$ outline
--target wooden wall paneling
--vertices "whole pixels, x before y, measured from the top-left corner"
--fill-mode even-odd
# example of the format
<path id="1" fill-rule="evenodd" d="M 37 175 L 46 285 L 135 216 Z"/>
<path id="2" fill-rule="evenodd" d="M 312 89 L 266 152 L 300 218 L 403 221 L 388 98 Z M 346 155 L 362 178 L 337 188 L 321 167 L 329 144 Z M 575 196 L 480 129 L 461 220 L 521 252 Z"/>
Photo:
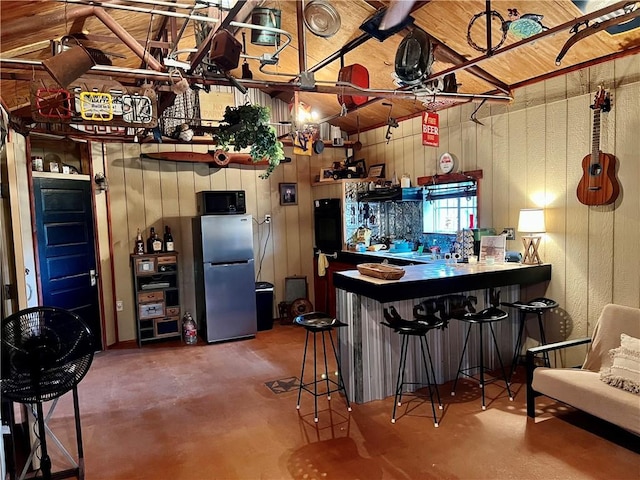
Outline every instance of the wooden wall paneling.
<path id="1" fill-rule="evenodd" d="M 432 147 L 422 146 L 422 137 L 421 132 L 418 134 L 414 134 L 410 139 L 409 145 L 407 147 L 412 152 L 413 158 L 412 186 L 417 186 L 417 178 L 426 175 L 426 165 L 427 151 L 434 148 Z"/>
<path id="2" fill-rule="evenodd" d="M 259 210 L 257 190 L 258 186 L 256 181 L 264 181 L 259 179 L 255 171 L 255 167 L 249 166 L 241 166 L 238 170 L 242 187 L 241 190 L 245 191 L 245 196 L 247 209 L 247 213 L 252 215 L 252 231 L 253 241 L 254 263 L 254 278 L 258 271 L 259 252 L 260 248 L 259 235 L 259 227 L 258 222 L 262 222 L 264 218 L 264 214 L 260 215 Z"/>
<path id="3" fill-rule="evenodd" d="M 566 252 L 570 245 L 567 241 L 566 223 L 567 219 L 566 211 L 567 189 L 572 190 L 567 184 L 567 132 L 568 126 L 567 101 L 557 101 L 546 105 L 545 116 L 546 133 L 545 152 L 546 159 L 545 174 L 545 190 L 547 201 L 545 208 L 545 219 L 547 230 L 544 239 L 546 246 L 543 261 L 552 265 L 553 281 L 549 283 L 546 296 L 555 300 L 559 303 L 559 312 L 550 312 L 545 329 L 549 343 L 566 339 L 569 333 L 566 328 L 566 316 L 558 313 L 566 309 L 566 294 L 567 284 L 566 271 L 567 257 Z"/>
<path id="4" fill-rule="evenodd" d="M 492 191 L 486 190 L 482 190 L 480 201 L 484 203 L 484 198 L 491 197 L 491 205 L 492 217 L 490 224 L 488 219 L 480 218 L 480 223 L 479 227 L 488 228 L 497 224 L 505 216 L 501 212 L 505 210 L 509 200 L 509 190 L 508 185 L 510 173 L 509 130 L 510 127 L 509 114 L 501 114 L 491 118 L 491 130 L 493 142 L 492 149 L 492 161 L 493 183 L 494 188 Z M 521 238 L 517 234 L 517 242 Z M 483 171 L 483 177 L 487 176 Z"/>
<path id="5" fill-rule="evenodd" d="M 614 234 L 613 227 L 615 203 L 613 205 L 589 207 L 589 223 L 588 227 L 589 247 L 589 317 L 591 323 L 596 322 L 605 304 L 610 303 L 613 296 L 612 288 L 613 284 L 613 238 Z M 593 105 L 594 94 L 600 85 L 606 89 L 610 89 L 614 84 L 613 78 L 614 71 L 613 62 L 591 66 L 589 70 L 591 101 Z M 600 126 L 600 149 L 604 152 L 614 154 L 615 114 L 602 112 Z M 591 134 L 589 144 L 585 145 L 583 152 L 587 156 L 591 151 L 593 134 Z M 612 101 L 612 108 L 616 107 L 615 100 L 615 90 L 610 90 Z M 582 114 L 589 115 L 591 124 L 594 112 L 590 109 Z"/>
<path id="6" fill-rule="evenodd" d="M 241 178 L 240 168 L 233 167 L 231 168 L 226 168 L 226 190 L 243 190 Z"/>
<path id="7" fill-rule="evenodd" d="M 397 172 L 396 167 L 397 163 L 395 155 L 395 151 L 396 139 L 392 136 L 388 144 L 385 139 L 385 142 L 383 145 L 383 158 L 386 165 L 385 170 L 385 175 L 388 180 L 392 180 L 394 172 L 398 173 Z"/>
<path id="8" fill-rule="evenodd" d="M 589 78 L 589 69 L 581 69 L 576 71 L 570 72 L 565 76 L 566 82 L 566 97 L 567 99 L 589 93 L 590 89 Z"/>
<path id="9" fill-rule="evenodd" d="M 193 249 L 192 218 L 197 215 L 196 200 L 196 175 L 194 171 L 195 163 L 185 162 L 177 162 L 176 169 L 178 199 L 180 243 L 175 246 L 179 254 L 180 297 L 182 312 L 190 311 L 196 319 L 195 284 L 193 260 Z M 203 187 L 203 176 L 198 173 L 198 190 L 207 189 Z"/>
<path id="10" fill-rule="evenodd" d="M 299 206 L 287 205 L 281 205 L 281 217 L 283 221 L 284 230 L 283 235 L 285 239 L 286 250 L 286 254 L 283 258 L 286 266 L 286 271 L 287 275 L 303 275 L 300 267 L 302 256 L 300 241 L 299 220 Z M 282 169 L 283 173 L 282 182 L 287 183 L 298 183 L 297 170 L 299 163 L 308 163 L 308 157 L 304 156 L 298 156 L 295 163 L 284 164 Z M 279 185 L 277 191 L 279 196 Z M 311 280 L 307 277 L 307 281 Z"/>
<path id="11" fill-rule="evenodd" d="M 497 225 L 497 231 L 506 226 L 515 225 L 517 229 L 517 223 L 521 206 L 546 208 L 545 175 L 546 168 L 545 147 L 546 138 L 545 123 L 545 106 L 534 101 L 534 94 L 530 91 L 529 101 L 536 105 L 528 108 L 524 112 L 526 129 L 523 133 L 524 149 L 522 157 L 524 164 L 519 165 L 523 179 L 523 189 L 524 199 L 513 198 L 509 210 L 509 225 Z M 540 285 L 534 285 L 522 289 L 526 298 L 535 298 L 545 294 L 544 289 L 540 290 Z M 539 250 L 542 261 L 546 262 L 545 258 L 546 244 L 544 235 Z M 538 92 L 543 92 L 543 88 L 539 88 Z M 519 111 L 515 116 L 520 116 Z M 521 243 L 516 245 L 520 247 Z"/>
<path id="12" fill-rule="evenodd" d="M 614 62 L 607 62 L 594 65 L 589 68 L 589 90 L 593 96 L 600 86 L 610 91 L 612 98 L 612 108 L 615 101 L 614 91 L 615 85 Z"/>
<path id="13" fill-rule="evenodd" d="M 546 101 L 545 96 L 545 82 L 540 82 L 529 85 L 523 88 L 526 92 L 526 108 L 530 108 L 541 105 L 545 104 Z"/>
<path id="14" fill-rule="evenodd" d="M 614 60 L 614 67 L 616 83 L 616 87 L 640 81 L 640 66 L 639 55 L 634 55 L 632 56 L 627 56 Z"/>
<path id="15" fill-rule="evenodd" d="M 143 202 L 144 197 L 142 173 L 140 167 L 139 146 L 113 143 L 105 143 L 108 158 L 112 231 L 114 273 L 116 280 L 116 298 L 123 301 L 123 311 L 118 313 L 118 341 L 136 340 L 135 315 L 135 305 L 130 262 L 130 255 L 133 251 L 133 240 L 139 227 L 145 241 L 148 235 L 146 228 L 145 214 Z"/>
<path id="16" fill-rule="evenodd" d="M 447 128 L 448 136 L 448 152 L 449 152 L 456 156 L 460 164 L 459 168 L 466 170 L 468 159 L 464 158 L 463 151 L 462 128 L 460 112 L 460 109 L 449 109 L 449 120 Z"/>
<path id="17" fill-rule="evenodd" d="M 29 199 L 31 190 L 27 177 L 27 145 L 25 137 L 11 130 L 7 138 L 6 152 L 7 158 L 7 180 L 9 191 L 9 203 L 13 229 L 13 247 L 15 256 L 17 305 L 18 310 L 38 305 L 38 286 L 36 276 L 36 270 Z"/>
<path id="18" fill-rule="evenodd" d="M 113 278 L 111 266 L 110 242 L 109 233 L 110 226 L 107 214 L 107 200 L 110 193 L 96 191 L 94 196 L 95 208 L 95 223 L 96 227 L 95 236 L 97 245 L 96 258 L 98 264 L 99 282 L 100 288 L 99 292 L 103 315 L 102 320 L 106 347 L 117 342 L 116 329 L 115 292 L 113 288 Z M 103 154 L 103 143 L 90 142 L 89 146 L 92 165 L 92 176 L 98 172 L 103 172 L 110 182 L 110 176 L 107 167 L 107 160 Z"/>
<path id="19" fill-rule="evenodd" d="M 297 167 L 298 203 L 297 207 L 299 244 L 300 252 L 300 273 L 307 277 L 308 285 L 308 297 L 312 299 L 314 290 L 314 270 L 313 265 L 314 259 L 313 212 L 313 208 L 311 186 L 305 180 L 309 178 L 310 162 L 298 162 L 296 166 Z"/>
<path id="20" fill-rule="evenodd" d="M 622 190 L 616 205 L 613 227 L 614 236 L 612 245 L 613 257 L 613 302 L 631 306 L 640 306 L 640 215 L 640 163 L 637 156 L 640 151 L 640 118 L 637 111 L 640 94 L 640 81 L 616 89 L 616 106 L 609 115 L 616 115 L 615 143 L 611 144 L 611 149 L 616 154 L 618 166 L 618 181 Z"/>
<path id="21" fill-rule="evenodd" d="M 386 127 L 381 127 L 383 128 L 378 128 L 374 130 L 375 132 L 375 138 L 374 143 L 379 144 L 381 144 L 386 142 L 385 135 L 386 131 Z"/>
<path id="22" fill-rule="evenodd" d="M 141 165 L 143 192 L 143 196 L 142 201 L 144 205 L 145 219 L 148 228 L 154 227 L 155 231 L 159 233 L 161 229 L 163 212 L 162 211 L 162 205 L 159 168 L 160 160 L 150 159 L 141 159 Z M 131 147 L 140 147 L 135 144 Z"/>
<path id="23" fill-rule="evenodd" d="M 273 252 L 274 290 L 276 304 L 284 299 L 285 277 L 289 275 L 288 268 L 287 225 L 286 220 L 286 214 L 284 209 L 293 207 L 284 207 L 279 204 L 279 183 L 285 182 L 285 167 L 290 166 L 301 160 L 298 155 L 292 156 L 292 164 L 278 166 L 270 176 L 268 180 L 270 188 L 270 204 L 272 208 L 272 236 Z"/>
<path id="24" fill-rule="evenodd" d="M 274 258 L 274 244 L 273 240 L 274 222 L 274 215 L 271 200 L 271 184 L 270 180 L 263 180 L 256 177 L 256 212 L 258 225 L 256 229 L 257 233 L 257 245 L 254 245 L 254 249 L 257 253 L 256 260 L 256 273 L 258 281 L 267 281 L 275 285 Z M 269 214 L 272 216 L 271 223 L 263 223 L 265 214 Z"/>
<path id="25" fill-rule="evenodd" d="M 576 188 L 582 173 L 581 163 L 585 153 L 585 145 L 590 145 L 591 128 L 590 117 L 584 113 L 589 108 L 590 94 L 567 99 L 568 110 L 567 147 L 567 171 L 566 212 L 567 252 L 571 257 L 571 261 L 567 261 L 566 278 L 567 287 L 566 296 L 566 308 L 571 316 L 570 338 L 577 338 L 591 334 L 588 322 L 590 293 L 587 275 L 590 260 L 588 256 L 588 208 L 578 201 L 576 193 Z"/>
<path id="26" fill-rule="evenodd" d="M 477 140 L 476 136 L 477 132 L 477 124 L 469 120 L 469 116 L 462 117 L 462 122 L 460 127 L 461 145 L 461 154 L 463 165 L 463 171 L 476 170 L 478 161 L 477 154 Z"/>
<path id="27" fill-rule="evenodd" d="M 528 128 L 526 124 L 527 118 L 527 111 L 523 109 L 518 109 L 509 113 L 508 118 L 508 143 L 509 179 L 506 184 L 508 188 L 508 202 L 502 205 L 494 205 L 494 226 L 498 234 L 502 227 L 517 221 L 520 208 L 536 206 L 527 194 L 527 138 Z"/>
<path id="28" fill-rule="evenodd" d="M 492 125 L 491 124 L 492 120 L 489 116 L 482 120 L 483 125 L 477 125 L 476 132 L 476 148 L 475 152 L 477 168 L 483 170 L 483 177 L 479 182 L 478 217 L 475 221 L 475 225 L 493 225 L 493 203 L 491 194 L 496 186 L 494 184 L 492 163 L 493 137 L 491 134 Z M 510 249 L 518 250 L 514 245 L 510 245 Z M 516 223 L 512 226 L 517 227 Z"/>
<path id="29" fill-rule="evenodd" d="M 557 76 L 545 81 L 544 83 L 545 87 L 545 103 L 549 104 L 557 102 L 563 100 L 567 98 L 567 76 Z"/>
<path id="30" fill-rule="evenodd" d="M 177 246 L 183 244 L 180 226 L 180 211 L 179 204 L 180 198 L 178 192 L 177 162 L 169 161 L 160 161 L 159 170 L 160 178 L 161 198 L 163 217 L 162 225 L 159 231 L 159 235 L 164 236 L 165 226 L 168 226 L 171 230 L 176 250 L 180 253 Z M 182 264 L 183 258 L 178 264 Z"/>

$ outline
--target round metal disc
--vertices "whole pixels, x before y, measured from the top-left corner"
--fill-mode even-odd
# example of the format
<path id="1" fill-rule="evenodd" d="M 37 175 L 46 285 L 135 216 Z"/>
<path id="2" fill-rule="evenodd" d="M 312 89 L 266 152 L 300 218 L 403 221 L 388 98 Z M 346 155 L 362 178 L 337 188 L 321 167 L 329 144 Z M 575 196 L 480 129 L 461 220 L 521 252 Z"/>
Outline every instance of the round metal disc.
<path id="1" fill-rule="evenodd" d="M 340 15 L 334 7 L 324 0 L 312 0 L 304 7 L 304 21 L 307 28 L 314 34 L 321 37 L 331 37 L 340 29 L 341 23 Z"/>

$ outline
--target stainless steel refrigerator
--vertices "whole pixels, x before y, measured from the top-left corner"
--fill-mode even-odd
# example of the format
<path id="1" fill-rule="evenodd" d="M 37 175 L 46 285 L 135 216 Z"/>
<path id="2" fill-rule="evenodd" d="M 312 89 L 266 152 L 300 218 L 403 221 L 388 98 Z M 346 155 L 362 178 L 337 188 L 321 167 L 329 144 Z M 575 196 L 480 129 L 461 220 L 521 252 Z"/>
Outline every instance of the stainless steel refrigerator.
<path id="1" fill-rule="evenodd" d="M 253 231 L 251 215 L 204 215 L 192 219 L 193 230 L 196 310 L 199 333 L 208 343 L 254 336 L 257 330 L 256 309 L 255 278 L 253 251 Z"/>

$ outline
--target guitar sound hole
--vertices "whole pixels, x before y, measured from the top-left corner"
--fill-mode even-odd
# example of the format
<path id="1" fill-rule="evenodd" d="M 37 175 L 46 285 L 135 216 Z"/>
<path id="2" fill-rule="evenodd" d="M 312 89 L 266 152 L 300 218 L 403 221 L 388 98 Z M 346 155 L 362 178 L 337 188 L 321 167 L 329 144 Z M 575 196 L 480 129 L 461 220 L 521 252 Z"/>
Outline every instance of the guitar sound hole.
<path id="1" fill-rule="evenodd" d="M 594 176 L 600 175 L 602 171 L 602 166 L 599 164 L 595 164 L 590 166 L 590 174 Z"/>

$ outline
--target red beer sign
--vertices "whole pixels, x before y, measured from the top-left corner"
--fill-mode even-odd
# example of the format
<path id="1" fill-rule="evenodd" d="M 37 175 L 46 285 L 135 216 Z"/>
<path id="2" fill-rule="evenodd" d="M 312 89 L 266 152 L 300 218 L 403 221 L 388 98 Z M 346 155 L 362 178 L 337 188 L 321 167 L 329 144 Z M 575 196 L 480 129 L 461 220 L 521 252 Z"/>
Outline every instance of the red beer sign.
<path id="1" fill-rule="evenodd" d="M 439 147 L 439 117 L 437 113 L 433 112 L 426 112 L 426 111 L 422 113 L 422 144 L 425 146 L 430 146 Z"/>

